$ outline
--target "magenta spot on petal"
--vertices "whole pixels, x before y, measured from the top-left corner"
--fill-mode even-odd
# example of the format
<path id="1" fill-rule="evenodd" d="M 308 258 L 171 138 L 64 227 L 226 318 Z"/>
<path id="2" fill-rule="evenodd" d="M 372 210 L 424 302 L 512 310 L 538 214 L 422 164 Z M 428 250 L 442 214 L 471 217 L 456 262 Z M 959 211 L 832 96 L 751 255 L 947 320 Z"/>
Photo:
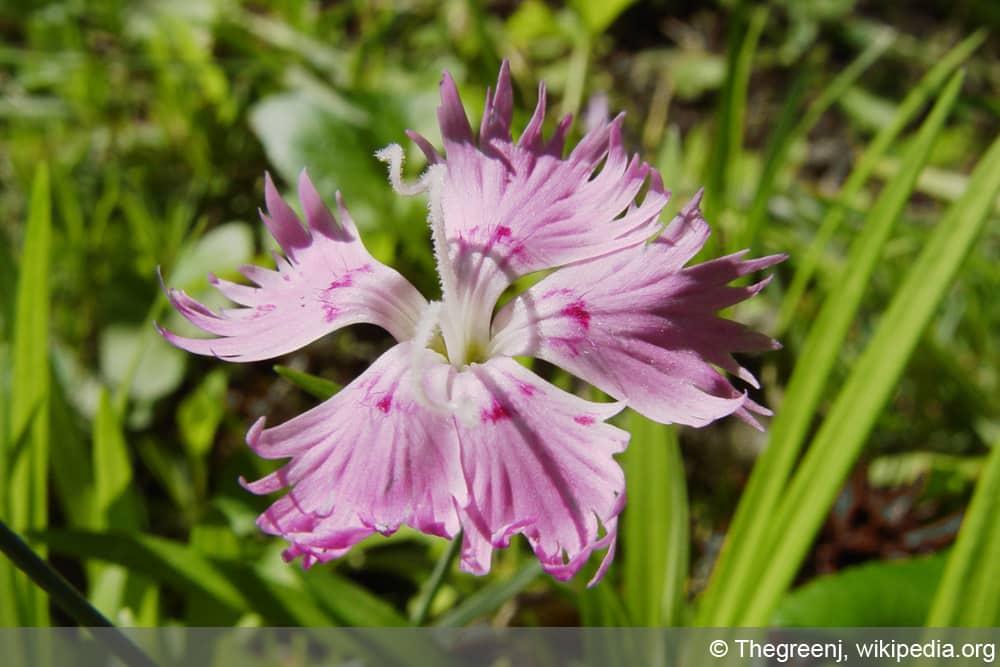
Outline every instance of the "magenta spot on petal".
<path id="1" fill-rule="evenodd" d="M 496 423 L 502 420 L 510 418 L 510 415 L 506 408 L 495 399 L 494 399 L 490 409 L 484 410 L 482 412 L 482 423 Z"/>
<path id="2" fill-rule="evenodd" d="M 352 273 L 348 272 L 343 276 L 331 282 L 326 290 L 333 290 L 344 287 L 350 287 L 353 283 Z"/>
<path id="3" fill-rule="evenodd" d="M 390 412 L 392 400 L 392 394 L 390 393 L 385 395 L 376 403 L 376 407 L 385 414 L 387 414 Z"/>
<path id="4" fill-rule="evenodd" d="M 578 299 L 565 307 L 560 311 L 560 315 L 572 318 L 578 323 L 582 330 L 587 331 L 589 328 L 591 316 L 585 304 L 582 300 Z"/>
<path id="5" fill-rule="evenodd" d="M 579 424 L 584 425 L 590 425 L 595 422 L 594 418 L 586 415 L 583 415 L 574 417 L 574 421 Z"/>
<path id="6" fill-rule="evenodd" d="M 326 323 L 331 323 L 336 317 L 338 313 L 337 308 L 330 304 L 324 304 L 323 309 Z"/>
<path id="7" fill-rule="evenodd" d="M 342 276 L 332 281 L 324 291 L 326 293 L 340 288 L 352 286 L 354 275 L 358 273 L 372 273 L 373 270 L 370 264 L 364 264 L 348 271 Z"/>
<path id="8" fill-rule="evenodd" d="M 258 318 L 277 309 L 275 304 L 262 304 L 255 307 L 255 311 L 252 318 Z"/>
<path id="9" fill-rule="evenodd" d="M 512 233 L 510 228 L 506 226 L 500 226 L 496 228 L 493 234 L 493 241 L 499 241 L 511 237 Z"/>
<path id="10" fill-rule="evenodd" d="M 517 385 L 521 392 L 527 396 L 531 396 L 535 394 L 537 390 L 537 388 L 529 384 L 518 381 Z"/>
<path id="11" fill-rule="evenodd" d="M 563 288 L 559 288 L 557 289 L 552 289 L 545 292 L 541 297 L 542 300 L 548 299 L 554 296 L 560 296 L 567 295 L 567 296 L 572 294 L 571 290 Z"/>
<path id="12" fill-rule="evenodd" d="M 291 276 L 288 274 L 284 274 L 282 277 L 284 281 L 289 282 L 291 282 Z"/>

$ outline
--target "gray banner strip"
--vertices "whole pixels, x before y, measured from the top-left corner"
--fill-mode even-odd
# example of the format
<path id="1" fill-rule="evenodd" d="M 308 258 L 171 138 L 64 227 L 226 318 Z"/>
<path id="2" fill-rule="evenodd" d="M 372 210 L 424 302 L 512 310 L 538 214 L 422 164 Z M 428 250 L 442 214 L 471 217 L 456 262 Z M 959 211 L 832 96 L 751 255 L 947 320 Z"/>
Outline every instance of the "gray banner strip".
<path id="1" fill-rule="evenodd" d="M 508 628 L 473 627 L 460 629 L 352 628 L 249 628 L 227 629 L 193 628 L 125 629 L 119 631 L 144 652 L 150 663 L 164 667 L 295 667 L 309 665 L 357 667 L 371 666 L 430 667 L 531 667 L 633 665 L 695 666 L 790 665 L 994 665 L 1000 629 L 876 629 L 870 628 L 796 629 Z M 115 630 L 63 628 L 1 628 L 0 633 L 0 663 L 5 667 L 107 667 L 126 664 L 110 647 L 120 639 Z"/>

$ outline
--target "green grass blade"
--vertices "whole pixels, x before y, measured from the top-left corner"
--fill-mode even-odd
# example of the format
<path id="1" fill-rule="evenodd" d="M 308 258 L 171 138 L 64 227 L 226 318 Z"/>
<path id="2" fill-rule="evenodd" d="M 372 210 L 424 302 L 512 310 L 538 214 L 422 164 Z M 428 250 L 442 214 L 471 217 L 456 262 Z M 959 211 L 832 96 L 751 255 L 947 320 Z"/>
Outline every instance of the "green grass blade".
<path id="1" fill-rule="evenodd" d="M 650 627 L 679 624 L 686 596 L 685 588 L 688 566 L 688 510 L 685 475 L 674 428 L 655 423 L 630 410 L 627 417 L 627 429 L 631 434 L 630 446 L 622 458 L 629 492 L 628 503 L 622 517 L 624 600 L 632 624 Z"/>
<path id="2" fill-rule="evenodd" d="M 514 597 L 535 580 L 542 572 L 540 564 L 533 560 L 508 579 L 489 584 L 466 599 L 450 611 L 439 618 L 433 625 L 441 627 L 462 627 L 476 619 L 492 613 L 508 600 Z"/>
<path id="3" fill-rule="evenodd" d="M 94 479 L 92 514 L 86 527 L 96 530 L 138 531 L 141 526 L 143 504 L 133 485 L 133 467 L 120 418 L 113 405 L 110 391 L 102 387 L 92 431 L 92 467 Z M 123 607 L 138 606 L 126 603 L 126 593 L 132 588 L 141 599 L 149 585 L 145 582 L 140 582 L 122 567 L 93 563 L 87 566 L 90 600 L 99 609 L 113 619 Z"/>
<path id="4" fill-rule="evenodd" d="M 1000 488 L 1000 442 L 996 442 L 988 456 L 984 470 L 967 511 L 956 543 L 947 562 L 943 578 L 938 588 L 926 622 L 927 626 L 996 626 L 1000 621 L 1000 572 Z"/>
<path id="5" fill-rule="evenodd" d="M 235 613 L 257 613 L 268 623 L 282 625 L 333 625 L 337 622 L 296 587 L 274 581 L 257 573 L 244 563 L 207 558 L 188 545 L 149 535 L 129 533 L 101 533 L 71 530 L 41 532 L 31 535 L 32 539 L 47 545 L 53 552 L 115 564 L 168 586 L 189 596 L 207 598 L 223 608 Z"/>
<path id="6" fill-rule="evenodd" d="M 769 142 L 765 156 L 763 170 L 745 220 L 742 241 L 736 244 L 740 249 L 753 248 L 768 211 L 768 203 L 772 196 L 778 174 L 791 148 L 808 134 L 823 115 L 885 52 L 893 42 L 892 36 L 887 32 L 876 39 L 830 82 L 796 123 L 799 117 L 798 106 L 809 80 L 808 69 L 802 68 L 794 81 Z"/>
<path id="7" fill-rule="evenodd" d="M 297 570 L 302 586 L 319 606 L 344 625 L 368 627 L 402 627 L 408 625 L 408 621 L 388 603 L 375 596 L 366 589 L 338 575 L 316 568 L 309 571 Z"/>
<path id="8" fill-rule="evenodd" d="M 50 387 L 51 413 L 51 441 L 59 444 L 59 455 L 50 462 L 53 475 L 54 488 L 62 511 L 71 526 L 83 528 L 89 526 L 93 515 L 93 497 L 95 490 L 91 461 L 91 448 L 86 434 L 78 424 L 74 408 L 70 405 L 63 382 L 54 374 Z"/>
<path id="9" fill-rule="evenodd" d="M 106 388 L 102 388 L 93 428 L 94 507 L 91 525 L 96 530 L 112 529 L 122 531 L 139 529 L 138 505 L 141 501 L 132 493 L 133 467 L 118 415 L 114 411 L 110 394 Z"/>
<path id="10" fill-rule="evenodd" d="M 460 552 L 463 539 L 461 532 L 452 539 L 436 562 L 434 568 L 429 576 L 422 585 L 411 618 L 411 625 L 418 627 L 424 625 L 429 615 L 432 604 L 443 582 L 452 569 L 455 559 Z"/>
<path id="11" fill-rule="evenodd" d="M 0 474 L 7 497 L 4 509 L 15 532 L 46 528 L 48 511 L 48 492 L 47 481 L 49 449 L 49 346 L 48 341 L 50 305 L 51 207 L 48 169 L 44 163 L 38 166 L 35 174 L 17 284 L 15 319 L 13 328 L 12 389 L 10 400 L 9 432 L 4 452 L 0 456 Z M 9 564 L 0 562 L 0 581 L 10 581 L 12 594 L 0 596 L 0 622 L 27 625 L 48 625 L 48 608 L 45 594 L 25 579 L 13 576 Z"/>
<path id="12" fill-rule="evenodd" d="M 74 530 L 48 531 L 31 536 L 32 540 L 45 544 L 54 552 L 81 558 L 99 560 L 123 566 L 131 570 L 145 574 L 182 592 L 206 596 L 225 606 L 238 611 L 251 610 L 251 603 L 240 588 L 230 583 L 222 573 L 220 568 L 195 550 L 181 543 L 152 536 L 128 533 L 102 533 Z"/>
<path id="13" fill-rule="evenodd" d="M 90 605 L 70 583 L 44 561 L 20 537 L 0 520 L 0 551 L 13 563 L 30 578 L 33 583 L 48 594 L 61 609 L 80 625 L 86 627 L 113 628 L 113 624 L 98 611 Z M 103 643 L 129 667 L 157 667 L 144 652 L 133 644 L 126 636 L 115 631 L 103 633 L 97 636 L 97 640 Z M 10 647 L 5 647 L 6 653 L 5 658 L 10 659 Z M 21 662 L 15 659 L 14 665 Z"/>
<path id="14" fill-rule="evenodd" d="M 626 627 L 634 624 L 631 615 L 624 605 L 622 599 L 615 591 L 613 587 L 607 584 L 601 584 L 581 590 L 576 598 L 577 608 L 580 614 L 581 627 Z"/>
<path id="15" fill-rule="evenodd" d="M 797 260 L 793 276 L 785 295 L 778 317 L 777 334 L 784 332 L 794 318 L 799 302 L 816 270 L 824 250 L 829 244 L 849 208 L 894 140 L 913 119 L 957 67 L 961 65 L 979 46 L 985 40 L 985 31 L 978 31 L 957 45 L 937 63 L 907 95 L 900 104 L 891 122 L 877 133 L 857 162 L 834 203 L 821 222 L 818 232 L 802 257 Z"/>
<path id="16" fill-rule="evenodd" d="M 296 370 L 282 365 L 274 365 L 273 370 L 281 376 L 287 379 L 307 393 L 321 400 L 325 400 L 331 397 L 338 392 L 342 387 L 338 383 L 301 371 Z"/>
<path id="17" fill-rule="evenodd" d="M 741 2 L 730 18 L 732 27 L 729 38 L 726 80 L 720 98 L 720 104 L 717 114 L 717 127 L 715 140 L 705 179 L 706 187 L 702 206 L 706 219 L 716 221 L 727 198 L 731 172 L 742 164 L 742 153 L 746 99 L 753 59 L 759 39 L 767 19 L 768 12 L 766 7 L 758 7 L 751 11 L 748 19 L 744 20 L 747 11 Z"/>
<path id="18" fill-rule="evenodd" d="M 767 547 L 762 540 L 784 491 L 786 482 L 799 455 L 809 428 L 843 344 L 895 223 L 910 197 L 916 180 L 957 97 L 963 78 L 962 72 L 952 78 L 906 153 L 904 170 L 887 186 L 872 210 L 867 224 L 852 246 L 850 257 L 837 281 L 839 288 L 829 296 L 810 330 L 786 391 L 787 397 L 770 426 L 769 444 L 757 463 L 743 497 L 726 546 L 703 603 L 700 620 L 704 623 L 724 626 L 733 624 L 753 591 L 755 570 L 762 566 Z"/>
<path id="19" fill-rule="evenodd" d="M 757 625 L 766 624 L 777 601 L 789 585 L 847 475 L 860 454 L 875 421 L 889 399 L 908 360 L 926 327 L 983 227 L 1000 188 L 1000 139 L 997 139 L 977 166 L 964 196 L 952 206 L 937 226 L 890 303 L 875 332 L 842 388 L 789 487 L 765 540 L 768 550 L 766 567 L 753 583 L 754 593 L 750 606 L 738 619 L 740 624 Z"/>

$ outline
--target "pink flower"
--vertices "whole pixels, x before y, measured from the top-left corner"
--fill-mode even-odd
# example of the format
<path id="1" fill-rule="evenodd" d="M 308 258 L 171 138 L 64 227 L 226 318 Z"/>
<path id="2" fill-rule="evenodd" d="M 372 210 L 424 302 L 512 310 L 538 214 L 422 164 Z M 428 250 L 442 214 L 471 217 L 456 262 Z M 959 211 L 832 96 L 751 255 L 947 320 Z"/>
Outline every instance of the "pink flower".
<path id="1" fill-rule="evenodd" d="M 288 539 L 287 559 L 302 556 L 305 566 L 339 557 L 375 531 L 387 535 L 404 525 L 450 539 L 463 530 L 462 568 L 477 575 L 489 571 L 493 548 L 506 547 L 514 533 L 524 534 L 546 570 L 562 581 L 574 576 L 594 550 L 608 550 L 594 581 L 603 576 L 613 556 L 619 515 L 625 503 L 625 476 L 613 456 L 625 450 L 629 434 L 605 422 L 627 405 L 656 421 L 701 426 L 731 413 L 760 428 L 752 414 L 770 414 L 729 383 L 718 367 L 757 387 L 755 379 L 731 355 L 776 348 L 774 340 L 713 314 L 759 292 L 769 279 L 742 288 L 728 282 L 780 262 L 782 255 L 744 261 L 743 252 L 685 268 L 710 234 L 694 199 L 664 230 L 658 218 L 669 197 L 656 170 L 624 152 L 620 117 L 598 124 L 563 158 L 570 118 L 562 119 L 551 138 L 542 138 L 546 91 L 540 85 L 538 106 L 517 142 L 511 138 L 512 90 L 507 63 L 503 64 L 495 93 L 488 93 L 477 142 L 450 75 L 444 74 L 438 115 L 445 146 L 442 156 L 421 136 L 410 133 L 431 164 L 415 186 L 401 182 L 402 148 L 393 144 L 377 154 L 388 163 L 392 185 L 400 194 L 428 194 L 430 224 L 443 292 L 442 301 L 428 303 L 406 279 L 368 254 L 338 194 L 336 218 L 325 208 L 305 171 L 298 182 L 306 227 L 266 179 L 267 226 L 284 251 L 275 271 L 247 265 L 242 271 L 255 287 L 209 278 L 224 295 L 242 307 L 214 312 L 178 290 L 168 290 L 174 308 L 215 338 L 195 339 L 162 332 L 175 346 L 237 362 L 279 357 L 342 327 L 364 321 L 382 326 L 399 341 L 364 373 L 327 402 L 279 426 L 265 429 L 263 417 L 248 432 L 249 447 L 265 458 L 291 458 L 283 468 L 245 487 L 258 495 L 291 489 L 257 520 L 262 530 Z M 592 403 L 555 387 L 512 359 L 525 354 L 557 364 L 620 401 Z M 551 273 L 495 312 L 499 296 L 520 276 L 549 269 Z"/>

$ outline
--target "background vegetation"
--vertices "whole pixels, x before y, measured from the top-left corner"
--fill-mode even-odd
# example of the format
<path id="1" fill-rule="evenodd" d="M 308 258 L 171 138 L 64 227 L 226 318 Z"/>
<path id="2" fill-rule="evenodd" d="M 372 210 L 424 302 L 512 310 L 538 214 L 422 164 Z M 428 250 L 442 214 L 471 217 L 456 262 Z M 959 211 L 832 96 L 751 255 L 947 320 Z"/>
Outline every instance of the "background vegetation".
<path id="1" fill-rule="evenodd" d="M 569 2 L 234 0 L 8 0 L 0 8 L 0 424 L 0 517 L 109 618 L 122 625 L 404 625 L 408 623 L 526 625 L 842 625 L 1000 624 L 1000 256 L 999 222 L 1000 10 L 991 0 L 883 4 L 858 0 L 773 0 L 767 3 L 580 0 Z M 634 440 L 623 459 L 630 486 L 618 557 L 604 583 L 588 591 L 583 576 L 564 586 L 542 574 L 525 544 L 516 541 L 484 579 L 449 571 L 439 588 L 427 583 L 449 544 L 411 531 L 366 541 L 343 560 L 305 572 L 280 560 L 281 541 L 260 534 L 252 520 L 268 503 L 241 490 L 235 480 L 267 471 L 243 444 L 244 433 L 256 415 L 283 422 L 354 377 L 391 342 L 376 328 L 352 327 L 281 361 L 282 366 L 225 364 L 176 351 L 154 334 L 153 320 L 184 331 L 159 291 L 157 265 L 171 284 L 211 301 L 205 274 L 231 275 L 242 262 L 268 263 L 272 246 L 256 216 L 266 168 L 288 187 L 305 166 L 325 196 L 341 189 L 371 251 L 431 295 L 437 289 L 422 203 L 393 196 L 373 150 L 403 140 L 406 127 L 436 139 L 437 84 L 442 68 L 452 71 L 475 118 L 503 57 L 511 59 L 521 128 L 543 78 L 558 110 L 583 114 L 625 109 L 627 142 L 661 170 L 678 206 L 704 184 L 713 255 L 742 248 L 790 254 L 768 289 L 732 315 L 783 340 L 784 350 L 747 361 L 764 381 L 763 401 L 778 413 L 764 436 L 731 419 L 699 431 L 661 427 L 624 414 Z M 71 620 L 6 560 L 0 563 L 0 625 L 58 625 Z"/>

